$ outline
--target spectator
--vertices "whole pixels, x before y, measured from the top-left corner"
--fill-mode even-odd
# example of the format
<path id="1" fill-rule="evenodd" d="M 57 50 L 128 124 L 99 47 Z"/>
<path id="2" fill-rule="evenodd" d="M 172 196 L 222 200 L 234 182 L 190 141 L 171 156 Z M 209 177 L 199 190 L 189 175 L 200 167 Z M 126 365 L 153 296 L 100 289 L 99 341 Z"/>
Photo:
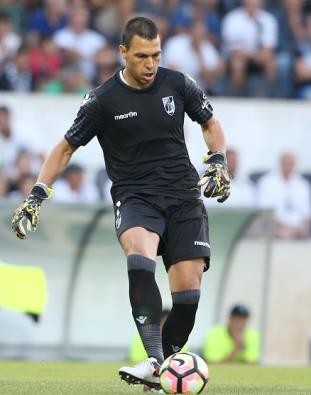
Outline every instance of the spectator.
<path id="1" fill-rule="evenodd" d="M 260 351 L 260 344 L 258 332 L 247 327 L 250 315 L 249 310 L 244 306 L 239 304 L 234 306 L 231 310 L 227 325 L 218 325 L 210 329 L 204 339 L 202 354 L 204 359 L 211 363 L 230 362 L 255 363 L 259 361 Z"/>
<path id="2" fill-rule="evenodd" d="M 106 39 L 98 33 L 88 28 L 89 22 L 89 12 L 87 8 L 78 7 L 71 10 L 69 17 L 69 26 L 60 30 L 55 34 L 54 39 L 57 46 L 62 50 L 64 58 L 65 64 L 78 66 L 81 72 L 85 74 L 90 81 L 94 79 L 96 70 L 94 62 L 97 52 L 106 45 Z"/>
<path id="3" fill-rule="evenodd" d="M 171 34 L 175 35 L 176 34 L 180 34 L 185 33 L 193 21 L 193 6 L 192 2 L 181 0 L 171 0 L 166 3 L 166 9 L 167 15 L 171 29 Z"/>
<path id="4" fill-rule="evenodd" d="M 188 33 L 179 34 L 168 39 L 163 51 L 163 65 L 166 67 L 176 69 L 190 75 L 193 78 L 201 85 L 211 92 L 217 93 L 219 80 L 223 73 L 223 63 L 216 48 L 214 46 L 208 39 L 206 28 L 203 22 L 197 21 L 191 27 Z M 188 56 L 185 58 L 185 53 Z"/>
<path id="5" fill-rule="evenodd" d="M 12 23 L 14 31 L 19 32 L 21 29 L 22 13 L 23 9 L 23 5 L 21 4 L 15 0 L 1 0 L 0 3 L 0 12 L 4 12 L 8 14 Z"/>
<path id="6" fill-rule="evenodd" d="M 121 66 L 119 57 L 114 47 L 110 45 L 107 45 L 97 53 L 95 60 L 97 69 L 95 82 L 94 84 L 95 86 L 99 85 L 103 83 L 115 73 Z"/>
<path id="7" fill-rule="evenodd" d="M 243 207 L 251 208 L 256 206 L 255 194 L 255 190 L 253 184 L 247 179 L 242 177 L 239 173 L 239 155 L 237 151 L 233 148 L 229 148 L 226 153 L 229 173 L 231 177 L 231 190 L 230 199 L 223 203 L 225 207 L 232 207 L 236 208 Z M 216 199 L 209 199 L 206 203 L 207 207 L 214 207 L 219 206 Z"/>
<path id="8" fill-rule="evenodd" d="M 193 20 L 199 20 L 203 22 L 207 28 L 209 40 L 218 48 L 220 43 L 221 21 L 221 17 L 218 9 L 219 7 L 219 0 L 193 0 Z"/>
<path id="9" fill-rule="evenodd" d="M 224 52 L 228 60 L 229 74 L 231 86 L 231 93 L 234 95 L 241 95 L 246 94 L 254 96 L 265 95 L 271 96 L 275 91 L 272 83 L 276 78 L 276 71 L 275 50 L 277 46 L 277 22 L 274 16 L 266 11 L 262 7 L 262 0 L 242 0 L 242 6 L 229 12 L 225 17 L 223 21 L 222 31 L 223 45 Z M 247 91 L 245 84 L 247 77 L 253 74 L 264 78 L 260 80 L 260 85 L 257 86 L 257 90 Z"/>
<path id="10" fill-rule="evenodd" d="M 12 166 L 18 151 L 21 147 L 21 143 L 16 135 L 13 131 L 13 129 L 10 109 L 6 105 L 1 105 L 0 108 L 0 166 L 5 172 Z"/>
<path id="11" fill-rule="evenodd" d="M 32 135 L 30 130 L 24 130 L 20 131 L 15 128 L 11 110 L 5 105 L 0 106 L 0 165 L 7 174 L 13 174 L 14 172 L 15 164 L 21 154 L 26 151 L 31 152 L 33 160 L 33 171 L 37 170 L 39 165 L 42 161 L 44 156 L 38 136 Z"/>
<path id="12" fill-rule="evenodd" d="M 272 171 L 260 178 L 258 182 L 258 194 L 259 206 L 263 208 L 274 208 L 275 232 L 277 238 L 305 238 L 309 236 L 310 227 L 311 207 L 310 187 L 308 183 L 296 170 L 296 156 L 291 152 L 284 152 L 280 158 L 280 167 L 276 171 Z"/>
<path id="13" fill-rule="evenodd" d="M 129 18 L 134 10 L 135 0 L 89 0 L 88 3 L 90 9 L 91 15 L 91 24 L 93 28 L 101 33 L 108 38 L 110 42 L 115 43 L 119 43 L 119 36 L 121 28 Z"/>
<path id="14" fill-rule="evenodd" d="M 17 180 L 16 185 L 16 189 L 9 194 L 10 198 L 12 198 L 18 200 L 22 200 L 26 199 L 30 192 L 34 183 L 36 182 L 37 175 L 30 173 L 24 173 L 26 174 L 21 174 Z"/>
<path id="15" fill-rule="evenodd" d="M 70 164 L 64 172 L 62 179 L 60 179 L 55 183 L 55 187 L 54 200 L 59 202 L 72 203 L 91 203 L 95 202 L 99 200 L 98 194 L 94 185 L 86 180 L 86 176 L 85 171 L 83 167 L 77 164 Z"/>
<path id="16" fill-rule="evenodd" d="M 31 13 L 28 19 L 27 31 L 33 32 L 34 31 L 39 33 L 41 37 L 50 37 L 54 35 L 58 30 L 65 28 L 68 22 L 66 0 L 44 0 L 44 6 L 36 9 Z"/>
<path id="17" fill-rule="evenodd" d="M 90 81 L 86 77 L 76 66 L 67 66 L 62 69 L 56 79 L 50 81 L 42 85 L 42 92 L 50 94 L 71 93 L 82 95 L 86 93 L 86 91 L 90 89 L 91 85 Z"/>
<path id="18" fill-rule="evenodd" d="M 13 32 L 12 27 L 11 20 L 8 14 L 0 10 L 0 70 L 7 61 L 13 59 L 21 43 L 21 38 L 17 34 Z"/>
<path id="19" fill-rule="evenodd" d="M 306 99 L 311 100 L 311 13 L 305 17 L 304 28 L 304 36 L 303 40 L 300 40 L 298 44 L 297 57 L 295 64 L 295 76 L 297 88 L 297 96 L 302 99 Z"/>
<path id="20" fill-rule="evenodd" d="M 42 85 L 47 82 L 55 78 L 60 69 L 61 63 L 61 59 L 60 54 L 52 38 L 48 37 L 43 37 L 40 41 L 39 46 L 31 50 L 29 56 L 29 66 L 33 76 L 36 90 L 40 90 Z"/>
<path id="21" fill-rule="evenodd" d="M 6 91 L 25 92 L 32 92 L 34 85 L 34 81 L 29 65 L 29 51 L 25 47 L 21 47 L 17 52 L 14 59 L 10 62 L 5 65 L 3 69 L 0 73 L 0 90 Z"/>
<path id="22" fill-rule="evenodd" d="M 8 172 L 9 182 L 9 192 L 21 191 L 20 186 L 21 186 L 20 181 L 26 179 L 31 174 L 35 173 L 36 167 L 36 159 L 33 154 L 29 151 L 22 149 L 18 153 L 15 159 L 14 167 Z"/>

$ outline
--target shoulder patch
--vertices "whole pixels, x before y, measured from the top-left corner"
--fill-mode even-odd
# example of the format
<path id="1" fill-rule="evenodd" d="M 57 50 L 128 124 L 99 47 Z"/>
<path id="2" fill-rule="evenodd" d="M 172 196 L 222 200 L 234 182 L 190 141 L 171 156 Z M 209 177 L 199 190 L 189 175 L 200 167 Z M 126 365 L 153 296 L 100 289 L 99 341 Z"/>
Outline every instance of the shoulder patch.
<path id="1" fill-rule="evenodd" d="M 90 91 L 92 92 L 87 92 L 84 97 L 81 104 L 81 107 L 88 103 L 89 102 L 93 99 L 95 98 L 95 96 L 94 92 Z"/>

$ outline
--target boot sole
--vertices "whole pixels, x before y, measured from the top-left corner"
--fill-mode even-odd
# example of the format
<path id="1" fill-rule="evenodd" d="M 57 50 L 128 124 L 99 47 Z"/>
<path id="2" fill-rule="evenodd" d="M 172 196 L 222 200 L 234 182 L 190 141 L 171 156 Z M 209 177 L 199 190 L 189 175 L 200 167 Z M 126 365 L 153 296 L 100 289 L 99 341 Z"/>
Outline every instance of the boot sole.
<path id="1" fill-rule="evenodd" d="M 161 387 L 159 383 L 154 383 L 141 379 L 126 372 L 120 371 L 119 373 L 120 379 L 126 382 L 130 385 L 137 385 L 135 384 L 147 385 L 151 388 L 159 390 Z"/>

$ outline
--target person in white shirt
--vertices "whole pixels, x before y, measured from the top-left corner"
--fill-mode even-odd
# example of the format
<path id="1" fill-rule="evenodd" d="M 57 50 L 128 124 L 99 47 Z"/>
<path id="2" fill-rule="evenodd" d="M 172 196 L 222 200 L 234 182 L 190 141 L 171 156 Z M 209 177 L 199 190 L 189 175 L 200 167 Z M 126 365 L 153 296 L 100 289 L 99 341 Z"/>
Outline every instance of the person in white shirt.
<path id="1" fill-rule="evenodd" d="M 175 35 L 168 39 L 164 47 L 163 52 L 162 63 L 164 67 L 171 68 L 185 73 L 189 75 L 197 81 L 201 85 L 213 92 L 218 80 L 224 73 L 224 63 L 218 51 L 208 38 L 207 29 L 203 22 L 196 20 L 187 32 Z"/>
<path id="2" fill-rule="evenodd" d="M 5 173 L 11 177 L 15 175 L 15 165 L 21 153 L 27 151 L 32 157 L 33 167 L 32 171 L 37 171 L 39 166 L 41 166 L 44 155 L 43 143 L 40 139 L 33 135 L 31 128 L 25 126 L 25 129 L 20 130 L 16 127 L 11 109 L 8 106 L 0 104 L 0 167 Z"/>
<path id="3" fill-rule="evenodd" d="M 262 0 L 242 0 L 242 6 L 229 12 L 224 18 L 222 28 L 223 50 L 226 57 L 227 57 L 233 94 L 239 95 L 243 93 L 245 86 L 245 82 L 249 71 L 255 71 L 261 73 L 270 81 L 276 80 L 276 67 L 275 50 L 277 46 L 278 36 L 278 31 L 277 20 L 273 15 L 262 8 Z"/>
<path id="4" fill-rule="evenodd" d="M 69 165 L 65 170 L 62 178 L 58 180 L 55 184 L 55 192 L 53 196 L 53 200 L 57 202 L 70 203 L 93 203 L 99 201 L 99 195 L 94 184 L 86 180 L 86 176 L 84 168 L 82 166 L 73 163 Z"/>
<path id="5" fill-rule="evenodd" d="M 104 36 L 91 29 L 88 29 L 89 19 L 89 12 L 86 8 L 80 7 L 76 7 L 71 12 L 69 18 L 69 26 L 58 31 L 54 36 L 54 40 L 56 44 L 63 52 L 66 63 L 78 65 L 81 71 L 91 80 L 95 77 L 95 59 L 96 55 L 106 44 L 106 40 Z"/>
<path id="6" fill-rule="evenodd" d="M 258 197 L 259 207 L 264 208 L 271 208 L 274 210 L 275 230 L 276 237 L 283 238 L 305 238 L 310 236 L 311 203 L 310 186 L 307 180 L 302 177 L 296 170 L 296 157 L 294 153 L 290 152 L 284 152 L 281 156 L 279 169 L 270 172 L 262 176 L 258 182 Z"/>

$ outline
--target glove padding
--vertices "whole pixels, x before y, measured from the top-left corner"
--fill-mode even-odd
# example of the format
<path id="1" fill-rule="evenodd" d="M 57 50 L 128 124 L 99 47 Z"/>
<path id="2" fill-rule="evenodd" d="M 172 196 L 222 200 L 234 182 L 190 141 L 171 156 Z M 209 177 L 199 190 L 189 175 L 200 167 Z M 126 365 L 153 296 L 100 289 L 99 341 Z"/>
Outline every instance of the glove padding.
<path id="1" fill-rule="evenodd" d="M 208 198 L 218 197 L 217 201 L 222 203 L 229 197 L 230 193 L 230 178 L 227 166 L 225 155 L 221 152 L 213 152 L 209 151 L 207 155 L 205 155 L 203 159 L 203 163 L 207 164 L 207 169 L 202 175 L 197 185 L 200 186 L 204 186 L 203 195 Z"/>
<path id="2" fill-rule="evenodd" d="M 39 219 L 39 214 L 41 206 L 42 201 L 48 199 L 52 196 L 53 190 L 42 183 L 36 183 L 32 189 L 29 195 L 25 200 L 20 207 L 17 208 L 13 214 L 12 219 L 12 230 L 18 238 L 22 239 L 26 239 L 26 233 L 24 225 L 24 221 L 26 221 L 26 226 L 28 231 L 34 232 L 36 230 Z"/>

